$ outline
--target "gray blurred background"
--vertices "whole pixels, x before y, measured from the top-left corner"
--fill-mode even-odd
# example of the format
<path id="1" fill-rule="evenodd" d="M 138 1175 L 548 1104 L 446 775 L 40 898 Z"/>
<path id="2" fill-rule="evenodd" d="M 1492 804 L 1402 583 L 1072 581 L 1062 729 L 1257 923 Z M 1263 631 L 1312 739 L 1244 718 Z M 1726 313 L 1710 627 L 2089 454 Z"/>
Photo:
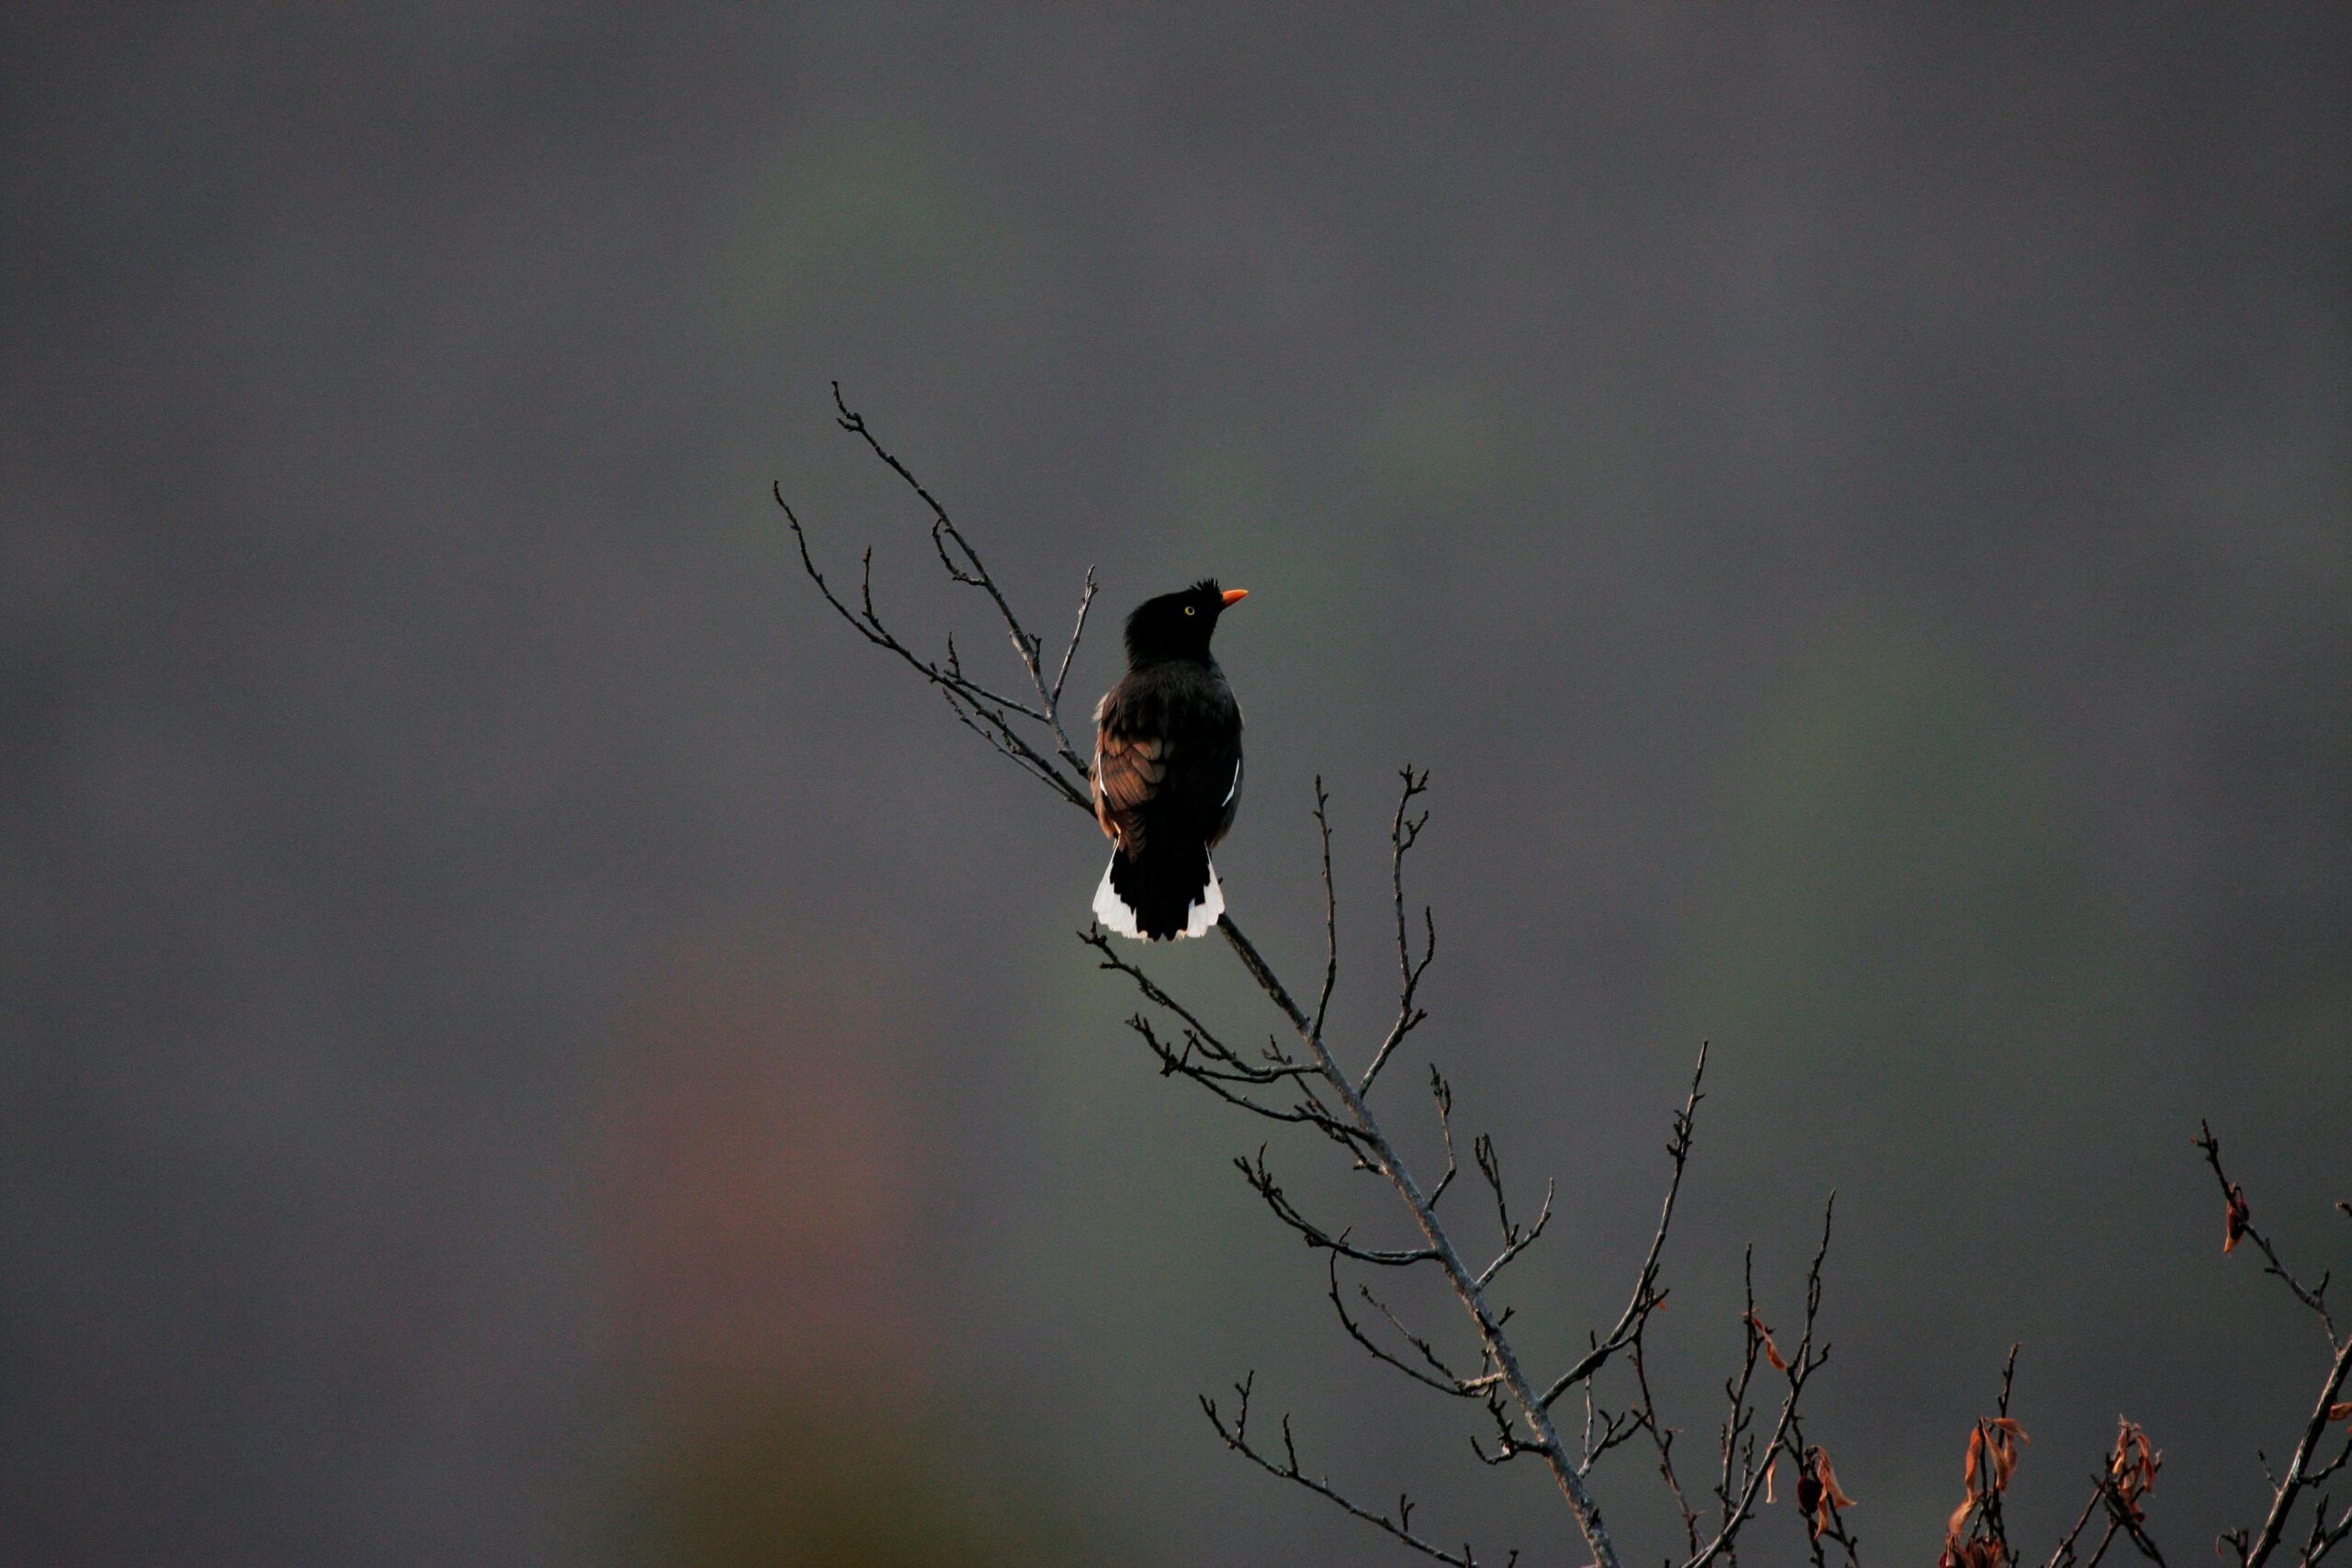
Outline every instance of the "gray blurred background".
<path id="1" fill-rule="evenodd" d="M 1524 1190 L 1558 1176 L 1564 1214 L 1508 1294 L 1549 1365 L 1621 1301 L 1654 1215 L 1667 1114 L 1702 1037 L 1716 1062 L 1654 1354 L 1695 1459 L 1736 1342 L 1738 1248 L 1752 1238 L 1766 1320 L 1789 1320 L 1822 1199 L 1840 1194 L 1815 1415 L 1874 1564 L 1929 1562 L 2010 1342 L 2030 1450 L 2010 1513 L 2046 1551 L 2124 1412 L 2165 1450 L 2153 1529 L 2177 1562 L 2247 1518 L 2323 1369 L 2317 1331 L 2238 1253 L 2188 1137 L 2211 1116 L 2266 1223 L 2312 1267 L 2352 1254 L 2352 14 L 2340 7 L 625 6 L 6 7 L 0 95 L 0 1558 L 30 1564 L 1391 1562 L 1385 1542 L 1223 1451 L 1193 1402 L 1253 1367 L 1315 1466 L 1376 1497 L 1412 1482 L 1433 1531 L 1579 1562 L 1541 1477 L 1473 1463 L 1464 1416 L 1339 1343 L 1315 1259 L 1275 1230 L 1227 1163 L 1261 1135 L 1154 1073 L 1077 942 L 1103 846 L 820 609 L 766 495 L 779 479 L 840 572 L 872 542 L 879 592 L 909 630 L 1001 655 L 978 605 L 941 591 L 910 497 L 831 425 L 831 377 L 965 522 L 1035 621 L 1057 632 L 1091 563 L 1107 612 L 1208 572 L 1254 591 L 1219 641 L 1251 721 L 1250 794 L 1221 863 L 1238 917 L 1295 975 L 1316 953 L 1309 778 L 1334 790 L 1349 935 L 1346 1054 L 1379 1020 L 1380 838 L 1398 762 L 1436 773 L 1422 883 L 1442 921 L 1431 1024 L 1390 1091 L 1418 1150 L 1428 1054 Z M 1244 1034 L 1272 1025 L 1217 947 L 1154 957 Z M 1600 1480 L 1636 1560 L 1670 1548 L 1644 1461 Z M 1384 1235 L 1378 1193 L 1278 1145 L 1300 1196 Z M 1754 1537 L 1759 1564 L 1802 1556 L 1785 1501 Z M 1108 634 L 1079 658 L 1082 705 L 1117 671 Z"/>

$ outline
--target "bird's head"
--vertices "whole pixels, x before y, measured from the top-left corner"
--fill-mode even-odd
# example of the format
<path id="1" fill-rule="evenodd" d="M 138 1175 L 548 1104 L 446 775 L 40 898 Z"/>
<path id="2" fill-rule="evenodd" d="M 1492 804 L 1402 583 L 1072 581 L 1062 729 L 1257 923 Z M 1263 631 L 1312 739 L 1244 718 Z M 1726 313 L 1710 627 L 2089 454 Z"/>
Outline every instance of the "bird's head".
<path id="1" fill-rule="evenodd" d="M 1130 663 L 1182 659 L 1208 660 L 1210 637 L 1222 612 L 1246 596 L 1248 590 L 1221 590 L 1214 580 L 1204 580 L 1186 589 L 1146 601 L 1130 615 L 1125 625 L 1125 641 Z"/>

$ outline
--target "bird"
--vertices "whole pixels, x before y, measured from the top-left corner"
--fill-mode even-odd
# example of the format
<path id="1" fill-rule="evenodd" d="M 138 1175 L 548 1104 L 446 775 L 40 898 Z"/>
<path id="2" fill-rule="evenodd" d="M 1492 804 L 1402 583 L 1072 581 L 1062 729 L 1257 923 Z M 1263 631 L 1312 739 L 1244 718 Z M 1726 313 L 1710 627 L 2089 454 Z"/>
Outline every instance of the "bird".
<path id="1" fill-rule="evenodd" d="M 1220 615 L 1248 594 L 1205 579 L 1186 589 L 1147 600 L 1129 615 L 1124 631 L 1129 669 L 1098 704 L 1091 795 L 1095 817 L 1114 849 L 1091 906 L 1102 927 L 1125 937 L 1151 941 L 1203 936 L 1215 927 L 1225 909 L 1224 894 L 1209 856 L 1236 819 L 1242 779 L 1242 712 L 1209 646 Z"/>

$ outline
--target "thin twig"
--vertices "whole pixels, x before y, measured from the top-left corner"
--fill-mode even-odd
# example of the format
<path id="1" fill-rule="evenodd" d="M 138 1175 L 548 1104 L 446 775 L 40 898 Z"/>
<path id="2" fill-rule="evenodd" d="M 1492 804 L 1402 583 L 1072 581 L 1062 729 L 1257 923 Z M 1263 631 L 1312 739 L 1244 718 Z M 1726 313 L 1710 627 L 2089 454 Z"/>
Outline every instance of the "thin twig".
<path id="1" fill-rule="evenodd" d="M 1695 1556 L 1701 1546 L 1698 1532 L 1699 1514 L 1691 1505 L 1673 1461 L 1672 1448 L 1678 1431 L 1660 1421 L 1647 1375 L 1645 1346 L 1637 1336 L 1630 1345 L 1630 1359 L 1638 1394 L 1637 1412 L 1653 1440 L 1662 1477 L 1683 1521 L 1688 1554 Z"/>
<path id="2" fill-rule="evenodd" d="M 1337 1252 L 1329 1254 L 1328 1295 L 1345 1332 L 1377 1360 L 1388 1365 L 1416 1382 L 1454 1397 L 1479 1398 L 1496 1381 L 1493 1374 L 1465 1379 L 1453 1370 L 1428 1340 L 1411 1332 L 1365 1285 L 1356 1287 L 1363 1301 L 1385 1318 L 1396 1334 L 1413 1347 L 1425 1365 L 1414 1366 L 1375 1341 L 1348 1312 L 1341 1292 Z"/>
<path id="3" fill-rule="evenodd" d="M 2222 1167 L 2219 1144 L 2207 1123 L 2200 1119 L 2199 1133 L 2194 1142 L 2204 1156 L 2222 1190 L 2228 1209 L 2229 1231 L 2225 1250 L 2233 1247 L 2239 1238 L 2252 1241 L 2266 1259 L 2266 1271 L 2280 1280 L 2299 1302 L 2317 1315 L 2326 1332 L 2332 1350 L 2337 1345 L 2337 1336 L 2325 1299 L 2330 1276 L 2324 1270 L 2314 1284 L 2306 1287 L 2285 1266 L 2268 1237 L 2252 1223 L 2250 1208 L 2243 1188 L 2230 1179 Z"/>
<path id="4" fill-rule="evenodd" d="M 1669 1180 L 1658 1220 L 1630 1299 L 1612 1330 L 1546 1390 L 1542 1397 L 1547 1406 L 1567 1389 L 1594 1376 L 1611 1356 L 1635 1341 L 1649 1316 L 1666 1298 L 1656 1289 L 1662 1254 L 1671 1225 L 1677 1200 L 1692 1145 L 1696 1110 L 1703 1097 L 1702 1089 L 1709 1046 L 1702 1042 L 1683 1106 L 1674 1117 L 1668 1149 L 1670 1161 Z"/>
<path id="5" fill-rule="evenodd" d="M 1477 1559 L 1466 1542 L 1457 1555 L 1410 1530 L 1413 1506 L 1408 1495 L 1400 1495 L 1394 1519 L 1386 1512 L 1363 1506 L 1338 1491 L 1327 1479 L 1308 1475 L 1301 1467 L 1287 1414 L 1282 1419 L 1283 1455 L 1278 1461 L 1250 1443 L 1247 1433 L 1253 1373 L 1234 1386 L 1238 1405 L 1229 1426 L 1216 1401 L 1204 1394 L 1199 1401 L 1205 1415 L 1227 1445 L 1271 1474 L 1300 1485 L 1332 1503 L 1352 1516 L 1373 1525 L 1400 1543 L 1453 1568 L 1477 1568 Z M 1506 1568 L 1518 1560 L 1515 1549 L 1505 1561 Z"/>
<path id="6" fill-rule="evenodd" d="M 1396 1018 L 1375 1051 L 1358 1085 L 1359 1095 L 1368 1095 L 1374 1079 L 1401 1042 L 1429 1015 L 1415 1004 L 1419 985 L 1433 958 L 1436 942 L 1433 914 L 1426 905 L 1423 909 L 1425 945 L 1418 961 L 1411 955 L 1403 885 L 1404 858 L 1417 842 L 1429 818 L 1426 810 L 1417 818 L 1408 815 L 1413 801 L 1427 791 L 1429 773 L 1407 768 L 1401 770 L 1403 784 L 1391 825 L 1392 899 L 1396 934 L 1399 987 Z"/>
<path id="7" fill-rule="evenodd" d="M 865 551 L 860 608 L 852 608 L 834 591 L 813 559 L 805 528 L 777 485 L 772 491 L 796 541 L 802 568 L 830 606 L 866 641 L 889 652 L 946 694 L 958 717 L 997 750 L 1012 758 L 1069 802 L 1091 812 L 1086 764 L 1062 740 L 1058 761 L 1076 772 L 1077 783 L 1025 739 L 1011 721 L 1014 716 L 1046 724 L 1059 737 L 1059 726 L 1050 705 L 1040 710 L 995 693 L 965 676 L 952 656 L 947 666 L 919 657 L 891 632 L 875 609 L 871 590 L 871 550 Z"/>
<path id="8" fill-rule="evenodd" d="M 1815 1351 L 1814 1344 L 1821 1292 L 1820 1276 L 1831 1236 L 1834 1215 L 1834 1194 L 1826 1208 L 1821 1240 L 1807 1274 L 1804 1324 L 1795 1356 L 1786 1363 L 1787 1392 L 1762 1450 L 1768 1458 L 1781 1446 L 1807 1382 L 1827 1359 L 1827 1345 Z M 1746 1480 L 1715 1537 L 1685 1562 L 1684 1568 L 1703 1568 L 1729 1549 L 1752 1509 L 1770 1466 L 1758 1466 L 1749 1461 Z M 1758 1332 L 1752 1305 L 1747 1316 L 1751 1332 Z M 1752 1341 L 1747 1366 L 1752 1369 L 1755 1351 Z"/>
<path id="9" fill-rule="evenodd" d="M 1057 668 L 1049 694 L 1049 707 L 1057 709 L 1071 663 L 1083 635 L 1088 614 L 1098 590 L 1093 567 L 1089 565 L 1084 575 L 1080 599 L 1074 626 Z"/>
<path id="10" fill-rule="evenodd" d="M 1331 854 L 1331 831 L 1329 818 L 1329 797 L 1319 773 L 1314 779 L 1315 803 L 1314 815 L 1320 840 L 1321 870 L 1325 906 L 1324 919 L 1327 946 L 1327 961 L 1320 993 L 1310 1028 L 1316 1035 L 1320 1036 L 1336 984 L 1338 970 L 1338 947 L 1335 887 Z"/>

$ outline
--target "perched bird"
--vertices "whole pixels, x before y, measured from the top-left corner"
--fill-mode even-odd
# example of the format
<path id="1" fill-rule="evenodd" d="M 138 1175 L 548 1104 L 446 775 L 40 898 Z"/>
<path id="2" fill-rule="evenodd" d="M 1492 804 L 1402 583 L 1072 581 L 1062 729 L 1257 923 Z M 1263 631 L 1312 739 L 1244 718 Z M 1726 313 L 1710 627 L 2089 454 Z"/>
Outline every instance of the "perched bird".
<path id="1" fill-rule="evenodd" d="M 1209 647 L 1221 613 L 1246 596 L 1247 590 L 1223 590 L 1212 580 L 1147 601 L 1131 613 L 1125 628 L 1129 670 L 1099 703 L 1092 795 L 1097 819 L 1115 847 L 1092 906 L 1102 926 L 1124 936 L 1153 941 L 1202 936 L 1214 927 L 1224 909 L 1224 898 L 1209 853 L 1234 822 L 1242 778 L 1241 711 Z"/>

